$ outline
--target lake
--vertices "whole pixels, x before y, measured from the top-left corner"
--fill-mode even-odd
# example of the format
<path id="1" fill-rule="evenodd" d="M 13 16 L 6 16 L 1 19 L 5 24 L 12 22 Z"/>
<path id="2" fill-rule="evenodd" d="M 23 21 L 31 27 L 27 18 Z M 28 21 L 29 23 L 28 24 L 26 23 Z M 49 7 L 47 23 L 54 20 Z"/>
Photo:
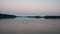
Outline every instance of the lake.
<path id="1" fill-rule="evenodd" d="M 34 18 L 16 18 L 12 19 L 0 19 L 0 34 L 59 34 L 60 32 L 60 19 L 46 19 L 42 18 L 38 19 Z"/>

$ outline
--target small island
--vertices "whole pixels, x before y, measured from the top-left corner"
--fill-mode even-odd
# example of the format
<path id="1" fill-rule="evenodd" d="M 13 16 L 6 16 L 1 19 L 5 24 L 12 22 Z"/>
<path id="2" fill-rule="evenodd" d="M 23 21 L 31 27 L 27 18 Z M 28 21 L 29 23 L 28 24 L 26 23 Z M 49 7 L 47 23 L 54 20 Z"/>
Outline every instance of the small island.
<path id="1" fill-rule="evenodd" d="M 0 14 L 0 19 L 5 18 L 15 18 L 17 16 L 13 15 L 5 14 Z"/>
<path id="2" fill-rule="evenodd" d="M 41 16 L 27 16 L 27 18 L 41 18 Z"/>

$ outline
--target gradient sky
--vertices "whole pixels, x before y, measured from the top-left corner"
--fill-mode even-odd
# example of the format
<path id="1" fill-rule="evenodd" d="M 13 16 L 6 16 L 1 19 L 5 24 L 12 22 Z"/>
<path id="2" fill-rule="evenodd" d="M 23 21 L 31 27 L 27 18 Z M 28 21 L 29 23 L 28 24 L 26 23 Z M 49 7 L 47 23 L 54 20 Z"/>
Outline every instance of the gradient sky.
<path id="1" fill-rule="evenodd" d="M 5 13 L 18 15 L 60 15 L 60 0 L 0 0 L 0 13 Z"/>

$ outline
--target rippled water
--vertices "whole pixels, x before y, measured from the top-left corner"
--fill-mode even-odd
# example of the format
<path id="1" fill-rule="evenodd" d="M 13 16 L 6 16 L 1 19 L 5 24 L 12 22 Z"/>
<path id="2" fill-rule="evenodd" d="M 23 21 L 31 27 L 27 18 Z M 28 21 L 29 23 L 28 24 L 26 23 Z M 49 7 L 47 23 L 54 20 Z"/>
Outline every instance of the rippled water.
<path id="1" fill-rule="evenodd" d="M 17 18 L 13 19 L 0 19 L 0 34 L 59 34 L 60 32 L 60 19 L 46 19 L 40 18 L 42 19 L 29 18 Z"/>

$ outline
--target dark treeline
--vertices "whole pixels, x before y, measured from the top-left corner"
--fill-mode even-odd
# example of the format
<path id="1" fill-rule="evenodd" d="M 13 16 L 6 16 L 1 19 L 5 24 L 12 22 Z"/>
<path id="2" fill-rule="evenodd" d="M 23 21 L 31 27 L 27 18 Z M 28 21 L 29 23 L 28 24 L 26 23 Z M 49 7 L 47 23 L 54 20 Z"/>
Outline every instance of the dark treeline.
<path id="1" fill-rule="evenodd" d="M 59 18 L 60 20 L 60 16 L 23 16 L 21 17 L 32 18 L 42 18 L 51 19 L 55 19 Z"/>
<path id="2" fill-rule="evenodd" d="M 60 16 L 43 16 L 45 17 L 41 16 L 26 16 L 29 18 L 41 18 L 52 19 L 56 19 L 60 18 Z"/>
<path id="3" fill-rule="evenodd" d="M 13 15 L 3 14 L 0 14 L 0 19 L 3 18 L 15 18 L 17 16 Z"/>
<path id="4" fill-rule="evenodd" d="M 51 19 L 55 19 L 60 18 L 60 16 L 45 16 L 42 18 Z"/>
<path id="5" fill-rule="evenodd" d="M 18 16 L 6 14 L 0 14 L 0 19 L 3 18 L 13 18 L 18 17 L 29 18 L 42 18 L 51 19 L 60 18 L 60 16 Z"/>
<path id="6" fill-rule="evenodd" d="M 41 16 L 27 16 L 27 18 L 41 18 Z"/>

